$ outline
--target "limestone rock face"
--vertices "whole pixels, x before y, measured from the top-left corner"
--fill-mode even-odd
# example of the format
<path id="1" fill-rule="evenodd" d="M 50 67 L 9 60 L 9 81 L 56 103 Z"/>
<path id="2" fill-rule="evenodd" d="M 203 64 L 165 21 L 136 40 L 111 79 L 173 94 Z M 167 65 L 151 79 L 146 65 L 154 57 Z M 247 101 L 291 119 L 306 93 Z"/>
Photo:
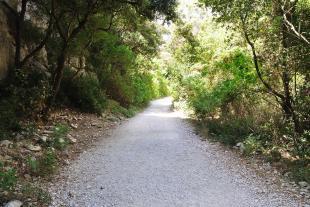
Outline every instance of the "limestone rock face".
<path id="1" fill-rule="evenodd" d="M 9 21 L 10 16 L 8 14 L 1 5 L 0 7 L 0 80 L 4 79 L 7 75 L 8 69 L 13 63 L 14 59 L 14 39 L 12 35 L 12 33 L 9 22 L 13 22 L 14 21 Z"/>

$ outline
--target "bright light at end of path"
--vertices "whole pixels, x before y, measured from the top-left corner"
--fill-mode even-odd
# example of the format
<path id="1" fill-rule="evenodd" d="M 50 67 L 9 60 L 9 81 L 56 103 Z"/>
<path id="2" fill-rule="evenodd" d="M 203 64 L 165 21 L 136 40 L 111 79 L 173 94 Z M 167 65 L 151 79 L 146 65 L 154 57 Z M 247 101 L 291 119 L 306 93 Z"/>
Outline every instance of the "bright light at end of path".
<path id="1" fill-rule="evenodd" d="M 179 112 L 169 112 L 165 113 L 159 112 L 147 112 L 149 113 L 145 113 L 142 115 L 147 116 L 159 117 L 164 118 L 176 118 L 185 119 L 187 118 L 183 113 Z"/>

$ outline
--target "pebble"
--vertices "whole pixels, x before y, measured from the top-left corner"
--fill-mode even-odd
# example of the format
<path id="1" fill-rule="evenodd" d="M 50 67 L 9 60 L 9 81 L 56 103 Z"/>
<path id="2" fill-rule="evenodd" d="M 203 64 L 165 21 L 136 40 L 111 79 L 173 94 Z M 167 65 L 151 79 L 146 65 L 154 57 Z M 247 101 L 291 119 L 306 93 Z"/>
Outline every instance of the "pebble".
<path id="1" fill-rule="evenodd" d="M 20 201 L 18 200 L 15 200 L 11 201 L 4 206 L 5 207 L 20 207 L 24 204 Z"/>
<path id="2" fill-rule="evenodd" d="M 70 124 L 70 125 L 73 129 L 77 129 L 78 127 L 78 125 L 76 124 Z"/>
<path id="3" fill-rule="evenodd" d="M 68 133 L 67 138 L 71 144 L 73 144 L 77 142 L 77 140 L 71 135 L 69 134 Z"/>
<path id="4" fill-rule="evenodd" d="M 36 146 L 35 146 L 31 144 L 29 146 L 28 144 L 26 148 L 30 150 L 31 151 L 38 152 L 42 150 L 42 147 L 38 145 Z"/>
<path id="5" fill-rule="evenodd" d="M 303 181 L 299 182 L 298 181 L 298 185 L 303 188 L 307 188 L 308 184 L 307 182 Z"/>
<path id="6" fill-rule="evenodd" d="M 45 143 L 46 141 L 47 143 L 48 137 L 46 136 L 42 136 L 40 139 L 41 141 Z"/>
<path id="7" fill-rule="evenodd" d="M 12 143 L 14 142 L 12 142 L 8 140 L 4 140 L 0 142 L 0 146 L 9 147 L 14 144 Z"/>

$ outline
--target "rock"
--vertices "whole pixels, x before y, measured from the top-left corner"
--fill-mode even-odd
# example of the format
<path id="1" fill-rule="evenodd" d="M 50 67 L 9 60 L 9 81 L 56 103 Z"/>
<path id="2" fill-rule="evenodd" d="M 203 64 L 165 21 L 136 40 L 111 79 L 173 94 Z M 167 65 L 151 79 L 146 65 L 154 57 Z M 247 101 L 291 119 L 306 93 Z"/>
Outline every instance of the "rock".
<path id="1" fill-rule="evenodd" d="M 0 146 L 9 147 L 14 144 L 12 143 L 14 142 L 12 142 L 8 140 L 4 140 L 0 142 Z"/>
<path id="2" fill-rule="evenodd" d="M 71 135 L 69 134 L 68 133 L 67 138 L 71 144 L 73 144 L 77 142 L 77 140 Z"/>
<path id="3" fill-rule="evenodd" d="M 38 146 L 40 145 L 35 146 L 31 144 L 29 146 L 28 144 L 26 148 L 30 150 L 31 151 L 38 152 L 42 150 L 41 146 Z"/>
<path id="4" fill-rule="evenodd" d="M 242 142 L 238 142 L 240 143 L 237 143 L 235 147 L 237 147 L 240 151 L 242 154 L 244 152 L 245 148 L 244 144 Z"/>
<path id="5" fill-rule="evenodd" d="M 299 182 L 298 181 L 298 185 L 303 188 L 307 188 L 308 184 L 307 182 L 303 181 Z"/>
<path id="6" fill-rule="evenodd" d="M 24 204 L 20 201 L 18 200 L 15 200 L 11 201 L 4 206 L 5 207 L 20 207 Z"/>
<path id="7" fill-rule="evenodd" d="M 70 161 L 68 160 L 64 160 L 64 162 L 66 165 L 70 165 Z"/>
<path id="8" fill-rule="evenodd" d="M 78 127 L 78 125 L 76 124 L 70 124 L 70 125 L 73 129 L 77 129 Z"/>
<path id="9" fill-rule="evenodd" d="M 47 136 L 43 136 L 39 138 L 41 139 L 40 140 L 45 143 L 47 142 L 48 138 Z"/>
<path id="10" fill-rule="evenodd" d="M 45 130 L 44 129 L 43 134 L 53 134 L 54 132 L 50 130 Z"/>
<path id="11" fill-rule="evenodd" d="M 236 147 L 240 148 L 243 144 L 244 143 L 240 142 L 236 144 Z"/>

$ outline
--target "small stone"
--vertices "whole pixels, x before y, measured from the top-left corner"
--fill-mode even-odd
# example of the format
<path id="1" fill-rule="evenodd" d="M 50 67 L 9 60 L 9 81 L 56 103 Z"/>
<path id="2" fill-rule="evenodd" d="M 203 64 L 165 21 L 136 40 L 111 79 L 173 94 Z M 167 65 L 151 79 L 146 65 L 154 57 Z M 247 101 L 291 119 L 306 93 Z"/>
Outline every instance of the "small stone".
<path id="1" fill-rule="evenodd" d="M 46 136 L 42 136 L 41 138 L 40 136 L 40 140 L 45 143 L 46 141 L 47 143 L 48 137 Z"/>
<path id="2" fill-rule="evenodd" d="M 64 162 L 66 165 L 70 165 L 70 161 L 68 160 L 64 160 Z"/>
<path id="3" fill-rule="evenodd" d="M 12 142 L 8 140 L 4 140 L 0 142 L 0 146 L 9 147 L 14 144 L 12 143 L 14 142 Z"/>
<path id="4" fill-rule="evenodd" d="M 42 150 L 41 146 L 38 145 L 36 146 L 29 144 L 31 145 L 27 145 L 27 149 L 29 149 L 31 151 L 38 152 Z"/>
<path id="5" fill-rule="evenodd" d="M 45 130 L 44 129 L 43 134 L 53 134 L 54 132 L 50 130 Z"/>
<path id="6" fill-rule="evenodd" d="M 73 129 L 77 129 L 78 127 L 78 125 L 76 124 L 70 124 L 70 125 Z"/>
<path id="7" fill-rule="evenodd" d="M 240 142 L 236 144 L 236 147 L 240 148 L 243 144 L 244 143 Z"/>
<path id="8" fill-rule="evenodd" d="M 303 181 L 299 182 L 298 181 L 298 185 L 303 188 L 307 188 L 308 184 L 307 182 Z"/>
<path id="9" fill-rule="evenodd" d="M 5 207 L 20 207 L 24 204 L 20 201 L 18 200 L 15 200 L 11 201 L 4 206 Z"/>
<path id="10" fill-rule="evenodd" d="M 71 135 L 69 134 L 68 133 L 67 138 L 71 144 L 73 144 L 77 142 L 77 140 Z"/>

